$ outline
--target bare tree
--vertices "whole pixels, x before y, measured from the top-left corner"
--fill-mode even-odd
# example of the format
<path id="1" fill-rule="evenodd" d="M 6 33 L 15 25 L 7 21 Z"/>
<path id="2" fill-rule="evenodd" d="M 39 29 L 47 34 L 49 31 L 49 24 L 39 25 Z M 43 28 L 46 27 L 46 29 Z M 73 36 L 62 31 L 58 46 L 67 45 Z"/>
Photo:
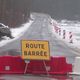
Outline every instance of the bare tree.
<path id="1" fill-rule="evenodd" d="M 27 21 L 30 15 L 30 0 L 0 0 L 0 22 L 1 22 L 12 27 L 18 26 L 23 23 Z"/>

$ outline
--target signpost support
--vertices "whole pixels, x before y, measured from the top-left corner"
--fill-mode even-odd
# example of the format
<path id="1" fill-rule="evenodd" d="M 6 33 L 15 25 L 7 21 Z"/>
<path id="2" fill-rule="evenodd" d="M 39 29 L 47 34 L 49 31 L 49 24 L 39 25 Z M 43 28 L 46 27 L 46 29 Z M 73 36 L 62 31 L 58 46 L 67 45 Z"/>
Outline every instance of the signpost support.
<path id="1" fill-rule="evenodd" d="M 25 75 L 28 67 L 29 61 L 25 61 L 26 63 L 24 71 L 24 73 Z"/>
<path id="2" fill-rule="evenodd" d="M 29 64 L 26 64 L 24 72 L 25 75 L 27 70 L 28 65 Z"/>
<path id="3" fill-rule="evenodd" d="M 44 66 L 46 70 L 47 76 L 49 76 L 49 73 L 47 68 L 46 65 L 45 61 L 43 61 Z"/>

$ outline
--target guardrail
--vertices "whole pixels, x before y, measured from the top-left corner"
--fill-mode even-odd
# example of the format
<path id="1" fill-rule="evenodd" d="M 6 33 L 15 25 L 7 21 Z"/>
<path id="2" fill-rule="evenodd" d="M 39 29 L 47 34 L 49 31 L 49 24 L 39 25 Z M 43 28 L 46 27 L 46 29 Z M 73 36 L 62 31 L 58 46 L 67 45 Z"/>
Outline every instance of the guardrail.
<path id="1" fill-rule="evenodd" d="M 55 33 L 61 37 L 63 39 L 69 42 L 69 43 L 73 43 L 74 42 L 73 39 L 73 33 L 71 31 L 67 30 L 65 30 L 65 29 L 60 27 L 57 22 L 54 21 L 49 23 L 52 25 L 52 29 L 54 32 Z"/>

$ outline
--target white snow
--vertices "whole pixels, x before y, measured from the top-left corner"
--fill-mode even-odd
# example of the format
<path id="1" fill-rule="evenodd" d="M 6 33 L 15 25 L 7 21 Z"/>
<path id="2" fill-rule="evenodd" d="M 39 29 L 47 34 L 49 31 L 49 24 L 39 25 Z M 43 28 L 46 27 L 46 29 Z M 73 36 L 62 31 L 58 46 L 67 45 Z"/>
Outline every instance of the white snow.
<path id="1" fill-rule="evenodd" d="M 23 35 L 23 31 L 24 33 L 26 29 L 28 29 L 32 22 L 31 20 L 29 23 L 26 23 L 21 26 L 22 27 L 17 28 L 13 28 L 11 29 L 12 35 L 13 37 L 17 37 L 21 35 L 22 33 Z"/>
<path id="2" fill-rule="evenodd" d="M 4 38 L 6 38 L 4 40 L 0 41 L 0 47 L 8 43 L 13 41 L 18 38 L 22 35 L 23 35 L 26 30 L 27 32 L 28 27 L 29 28 L 33 21 L 30 20 L 29 22 L 22 25 L 21 27 L 17 28 L 11 28 L 11 32 L 13 37 L 15 38 L 11 39 L 5 36 Z"/>
<path id="3" fill-rule="evenodd" d="M 52 22 L 51 28 L 52 26 L 52 31 L 57 37 L 57 38 L 62 40 L 67 44 L 70 46 L 72 46 L 80 49 L 80 22 L 78 21 L 72 21 L 66 20 L 56 21 L 52 19 L 51 24 Z M 58 34 L 60 33 L 55 33 L 54 29 L 54 25 L 56 25 L 58 28 L 61 28 L 61 35 Z M 70 34 L 69 36 L 69 32 L 72 32 L 73 38 L 73 43 L 69 43 L 70 39 L 69 38 Z M 61 39 L 63 38 L 63 30 L 67 31 L 66 32 L 66 38 L 65 39 Z M 57 24 L 55 24 L 55 23 L 56 23 Z"/>

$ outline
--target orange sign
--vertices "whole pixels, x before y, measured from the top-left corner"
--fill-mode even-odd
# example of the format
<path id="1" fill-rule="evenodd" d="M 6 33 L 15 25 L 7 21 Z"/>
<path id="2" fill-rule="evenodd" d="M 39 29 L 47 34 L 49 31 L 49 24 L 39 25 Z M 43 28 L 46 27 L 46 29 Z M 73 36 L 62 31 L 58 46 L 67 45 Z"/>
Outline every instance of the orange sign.
<path id="1" fill-rule="evenodd" d="M 50 58 L 50 53 L 49 46 L 49 42 L 48 41 L 44 41 L 30 40 L 22 40 L 22 57 L 23 59 L 27 59 L 31 60 L 29 59 L 36 60 L 49 60 Z"/>

